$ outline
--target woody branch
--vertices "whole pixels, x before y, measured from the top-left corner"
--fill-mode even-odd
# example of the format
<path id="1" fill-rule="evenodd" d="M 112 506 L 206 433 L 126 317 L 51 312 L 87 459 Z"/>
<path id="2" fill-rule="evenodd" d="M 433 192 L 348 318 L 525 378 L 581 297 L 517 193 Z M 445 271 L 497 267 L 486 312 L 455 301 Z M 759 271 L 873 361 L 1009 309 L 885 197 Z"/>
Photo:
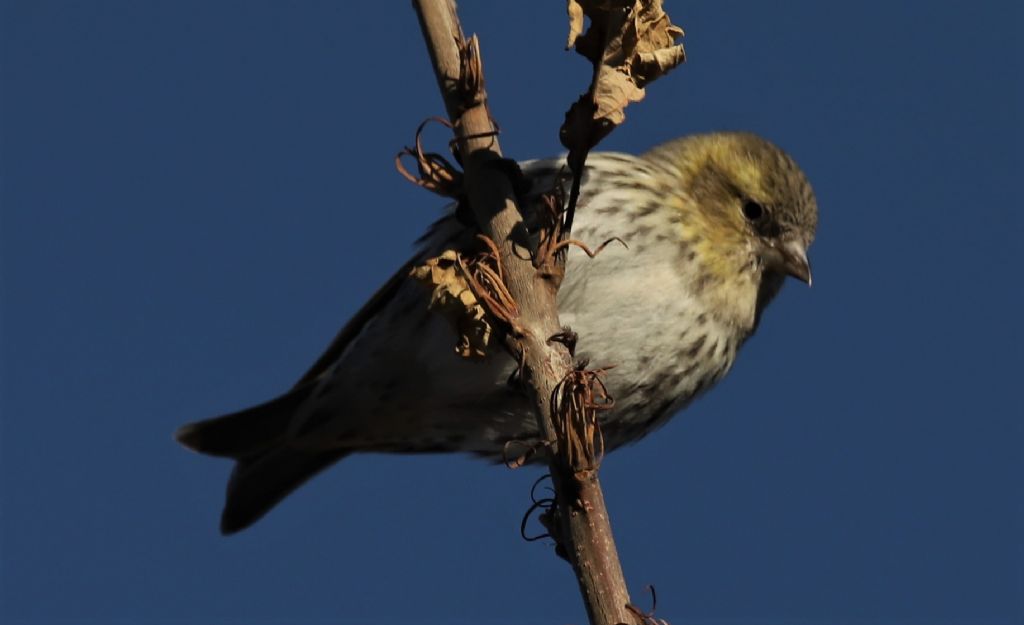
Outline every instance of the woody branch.
<path id="1" fill-rule="evenodd" d="M 547 272 L 540 271 L 520 251 L 530 244 L 521 236 L 525 231 L 511 180 L 500 163 L 502 155 L 486 101 L 477 39 L 465 39 L 452 0 L 413 0 L 423 32 L 465 170 L 464 190 L 480 229 L 497 244 L 507 287 L 519 309 L 515 332 L 508 337 L 511 350 L 521 358 L 524 384 L 532 398 L 540 433 L 549 446 L 548 460 L 556 492 L 558 539 L 574 569 L 592 625 L 612 625 L 637 622 L 637 615 L 628 609 L 629 599 L 595 466 L 592 470 L 574 470 L 563 456 L 566 446 L 552 422 L 553 399 L 561 382 L 573 372 L 571 356 L 565 345 L 548 339 L 561 333 L 556 300 L 558 282 Z"/>

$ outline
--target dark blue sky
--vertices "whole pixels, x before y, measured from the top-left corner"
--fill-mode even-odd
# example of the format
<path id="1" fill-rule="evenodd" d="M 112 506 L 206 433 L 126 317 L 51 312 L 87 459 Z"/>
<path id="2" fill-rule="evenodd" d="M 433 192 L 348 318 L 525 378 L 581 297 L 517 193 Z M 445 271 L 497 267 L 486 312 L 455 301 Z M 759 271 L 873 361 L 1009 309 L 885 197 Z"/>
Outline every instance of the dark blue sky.
<path id="1" fill-rule="evenodd" d="M 512 472 L 460 457 L 355 457 L 323 475 L 248 532 L 226 540 L 215 531 L 229 463 L 188 453 L 170 440 L 177 424 L 266 400 L 289 386 L 379 283 L 398 267 L 443 202 L 400 180 L 390 161 L 422 118 L 443 111 L 409 2 L 5 1 L 0 10 L 2 126 L 0 172 L 2 586 L 1 621 L 14 624 L 43 623 L 583 623 L 585 619 L 569 568 L 541 543 L 524 543 L 517 533 L 535 471 Z M 1021 8 L 1012 2 L 669 2 L 667 10 L 687 31 L 688 64 L 655 85 L 605 147 L 635 152 L 687 132 L 726 129 L 756 130 L 787 148 L 807 170 L 822 207 L 812 290 L 789 284 L 726 382 L 655 435 L 607 458 L 602 477 L 634 599 L 646 606 L 645 584 L 657 585 L 660 616 L 678 624 L 1008 625 L 1024 623 L 1024 491 L 1020 253 L 1022 236 Z M 562 2 L 465 2 L 461 10 L 466 28 L 481 34 L 490 95 L 506 152 L 519 159 L 554 154 L 563 111 L 588 81 L 586 62 L 562 50 L 566 29 Z"/>

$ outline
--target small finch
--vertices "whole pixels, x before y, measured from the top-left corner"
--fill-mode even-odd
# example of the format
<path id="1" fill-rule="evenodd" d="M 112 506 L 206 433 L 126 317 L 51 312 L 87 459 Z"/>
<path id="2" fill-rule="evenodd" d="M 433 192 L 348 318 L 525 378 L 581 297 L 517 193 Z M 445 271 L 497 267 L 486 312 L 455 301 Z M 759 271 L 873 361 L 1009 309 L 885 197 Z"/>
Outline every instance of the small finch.
<path id="1" fill-rule="evenodd" d="M 572 238 L 599 243 L 618 236 L 629 248 L 611 245 L 593 259 L 571 249 L 558 299 L 561 320 L 579 335 L 579 357 L 614 366 L 607 378 L 607 388 L 617 403 L 599 419 L 607 450 L 641 439 L 722 378 L 788 275 L 810 284 L 812 278 L 806 253 L 818 224 L 816 202 L 806 177 L 790 157 L 769 142 L 747 133 L 717 133 L 680 138 L 639 156 L 597 152 L 589 155 Z M 409 276 L 411 268 L 460 244 L 473 234 L 453 213 L 437 222 L 421 240 L 417 254 L 345 325 L 321 358 L 288 392 L 266 403 L 227 416 L 185 425 L 175 434 L 181 443 L 198 452 L 235 459 L 220 527 L 227 535 L 249 526 L 310 477 L 348 455 L 359 452 L 472 452 L 499 461 L 508 442 L 538 439 L 533 409 L 522 390 L 509 382 L 516 363 L 499 349 L 478 361 L 454 354 L 456 337 L 448 320 L 428 309 L 429 291 Z M 561 158 L 526 162 L 521 169 L 539 193 L 563 183 Z"/>

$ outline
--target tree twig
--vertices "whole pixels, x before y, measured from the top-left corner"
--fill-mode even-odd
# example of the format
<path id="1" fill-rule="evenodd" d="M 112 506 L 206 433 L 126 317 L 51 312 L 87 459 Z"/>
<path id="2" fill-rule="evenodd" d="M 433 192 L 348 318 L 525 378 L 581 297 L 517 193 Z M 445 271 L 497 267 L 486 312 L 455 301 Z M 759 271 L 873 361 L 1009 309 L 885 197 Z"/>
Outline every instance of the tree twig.
<path id="1" fill-rule="evenodd" d="M 479 227 L 498 246 L 505 282 L 519 310 L 516 332 L 509 333 L 510 348 L 521 358 L 524 384 L 531 394 L 541 436 L 549 445 L 548 457 L 556 494 L 559 540 L 573 566 L 592 625 L 613 625 L 638 622 L 635 614 L 627 608 L 630 603 L 596 470 L 576 470 L 560 457 L 565 446 L 558 441 L 552 418 L 552 398 L 561 381 L 573 371 L 570 353 L 562 342 L 548 340 L 563 332 L 558 320 L 556 299 L 557 283 L 543 272 L 538 272 L 528 258 L 523 258 L 515 251 L 528 243 L 521 236 L 525 232 L 512 184 L 504 167 L 498 166 L 502 155 L 487 104 L 477 38 L 465 39 L 452 0 L 413 0 L 457 142 L 457 148 L 465 169 L 465 190 Z"/>

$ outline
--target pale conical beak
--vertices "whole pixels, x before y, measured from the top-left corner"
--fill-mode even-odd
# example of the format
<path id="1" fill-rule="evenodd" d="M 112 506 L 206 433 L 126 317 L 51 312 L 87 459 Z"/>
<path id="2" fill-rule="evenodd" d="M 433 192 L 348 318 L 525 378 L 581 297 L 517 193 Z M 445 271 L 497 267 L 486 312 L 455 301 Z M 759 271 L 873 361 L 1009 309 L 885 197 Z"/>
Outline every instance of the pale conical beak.
<path id="1" fill-rule="evenodd" d="M 812 283 L 812 275 L 809 261 L 803 244 L 798 241 L 786 241 L 777 248 L 782 257 L 783 266 L 787 274 L 806 283 L 810 287 Z"/>

